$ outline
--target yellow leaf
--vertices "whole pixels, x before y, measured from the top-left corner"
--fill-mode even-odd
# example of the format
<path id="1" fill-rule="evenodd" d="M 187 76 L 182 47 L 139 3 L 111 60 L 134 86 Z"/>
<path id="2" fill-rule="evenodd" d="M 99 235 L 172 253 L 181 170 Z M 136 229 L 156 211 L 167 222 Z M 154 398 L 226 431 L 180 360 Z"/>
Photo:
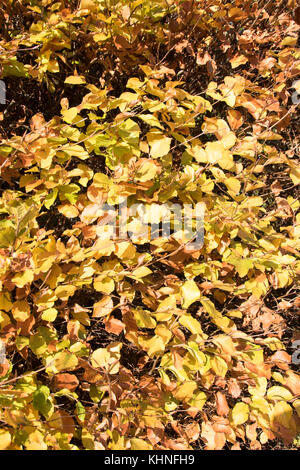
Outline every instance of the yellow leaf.
<path id="1" fill-rule="evenodd" d="M 141 119 L 145 122 L 152 127 L 157 127 L 161 129 L 164 129 L 160 122 L 154 115 L 150 114 L 143 114 L 138 117 Z"/>
<path id="2" fill-rule="evenodd" d="M 15 275 L 12 279 L 16 286 L 20 288 L 24 287 L 27 284 L 32 282 L 34 278 L 34 274 L 33 270 L 28 269 L 28 270 L 22 272 Z"/>
<path id="3" fill-rule="evenodd" d="M 233 157 L 229 152 L 228 150 L 224 150 L 222 157 L 218 162 L 218 164 L 221 168 L 225 170 L 232 171 L 234 168 L 234 162 Z"/>
<path id="4" fill-rule="evenodd" d="M 186 309 L 194 302 L 200 299 L 201 296 L 200 291 L 196 284 L 193 280 L 189 280 L 184 283 L 181 287 L 181 294 L 183 301 L 182 306 L 185 310 Z"/>
<path id="5" fill-rule="evenodd" d="M 267 385 L 267 379 L 264 377 L 256 377 L 255 380 L 256 385 L 257 386 L 253 387 L 249 385 L 248 388 L 249 393 L 254 396 L 264 396 L 266 391 Z"/>
<path id="6" fill-rule="evenodd" d="M 201 411 L 207 399 L 207 397 L 205 393 L 201 391 L 196 391 L 193 396 L 188 402 L 188 405 L 192 407 L 198 409 L 196 410 Z"/>
<path id="7" fill-rule="evenodd" d="M 249 259 L 243 259 L 241 258 L 232 263 L 233 264 L 234 264 L 238 273 L 240 277 L 243 277 L 247 275 L 249 271 L 249 270 L 253 268 L 253 261 Z"/>
<path id="8" fill-rule="evenodd" d="M 82 76 L 73 75 L 71 76 L 70 76 L 65 79 L 65 83 L 74 85 L 85 84 L 86 82 L 85 78 Z"/>
<path id="9" fill-rule="evenodd" d="M 270 412 L 271 407 L 267 400 L 262 397 L 258 396 L 254 396 L 252 397 L 251 408 L 254 408 L 252 409 L 257 410 L 262 414 L 268 415 Z"/>
<path id="10" fill-rule="evenodd" d="M 76 286 L 70 285 L 60 285 L 62 286 L 58 286 L 55 290 L 55 294 L 59 299 L 64 300 L 68 300 L 69 297 L 74 295 L 74 294 L 76 290 Z"/>
<path id="11" fill-rule="evenodd" d="M 236 134 L 235 136 L 234 132 L 229 131 L 222 139 L 221 142 L 224 148 L 225 149 L 229 149 L 235 145 L 237 139 L 236 138 Z"/>
<path id="12" fill-rule="evenodd" d="M 151 316 L 150 312 L 142 310 L 143 309 L 138 309 L 133 312 L 134 314 L 135 319 L 138 326 L 138 327 L 143 328 L 155 328 L 156 326 L 156 322 Z"/>
<path id="13" fill-rule="evenodd" d="M 4 311 L 8 312 L 11 310 L 12 306 L 11 298 L 9 293 L 8 292 L 4 292 L 0 294 L 0 310 L 4 310 Z"/>
<path id="14" fill-rule="evenodd" d="M 89 154 L 88 153 L 82 146 L 78 145 L 66 144 L 67 145 L 61 147 L 61 151 L 62 151 L 71 157 L 73 156 L 84 160 L 89 158 Z M 79 117 L 81 116 L 77 116 L 77 121 L 81 121 L 82 119 Z M 75 123 L 76 121 L 76 120 L 74 121 Z"/>
<path id="15" fill-rule="evenodd" d="M 48 370 L 54 373 L 57 373 L 64 370 L 70 370 L 75 369 L 78 363 L 78 359 L 75 354 L 70 353 L 72 352 L 66 351 L 62 351 L 55 354 L 54 357 L 47 357 L 47 370 Z"/>
<path id="16" fill-rule="evenodd" d="M 160 336 L 156 335 L 149 339 L 148 339 L 141 336 L 137 339 L 141 347 L 146 350 L 149 356 L 152 357 L 158 355 L 159 355 L 164 352 L 165 348 L 165 344 L 163 340 Z"/>
<path id="17" fill-rule="evenodd" d="M 1 311 L 0 312 L 0 319 L 1 329 L 2 329 L 7 325 L 11 323 L 11 321 L 8 315 L 5 313 Z"/>
<path id="18" fill-rule="evenodd" d="M 99 238 L 94 245 L 91 251 L 92 252 L 94 252 L 94 257 L 95 255 L 96 259 L 102 256 L 109 256 L 114 250 L 115 245 L 113 241 L 108 239 L 101 239 Z"/>
<path id="19" fill-rule="evenodd" d="M 296 185 L 300 184 L 300 168 L 292 168 L 290 172 L 290 177 L 295 185 Z M 299 81 L 300 83 L 300 80 Z"/>
<path id="20" fill-rule="evenodd" d="M 202 335 L 203 333 L 200 323 L 194 318 L 190 314 L 187 314 L 180 316 L 179 321 L 180 324 L 191 331 L 193 334 L 196 333 Z"/>
<path id="21" fill-rule="evenodd" d="M 292 393 L 287 389 L 283 387 L 279 386 L 272 386 L 267 392 L 267 398 L 270 400 L 275 400 L 273 401 L 280 400 L 285 400 L 287 401 L 292 399 L 293 397 Z"/>
<path id="22" fill-rule="evenodd" d="M 156 335 L 160 336 L 165 344 L 166 344 L 170 341 L 172 337 L 172 333 L 169 328 L 165 325 L 161 323 L 160 324 L 159 323 L 155 329 L 155 331 Z"/>
<path id="23" fill-rule="evenodd" d="M 70 204 L 64 204 L 66 205 L 61 205 L 57 207 L 58 211 L 66 217 L 69 218 L 76 218 L 79 214 L 79 213 L 78 209 L 74 206 Z"/>
<path id="24" fill-rule="evenodd" d="M 97 10 L 97 2 L 94 0 L 81 0 L 79 5 L 79 9 L 86 9 L 90 11 L 94 11 Z"/>
<path id="25" fill-rule="evenodd" d="M 105 368 L 107 365 L 110 358 L 110 355 L 108 351 L 104 348 L 98 348 L 98 349 L 94 351 L 91 357 L 91 363 L 93 367 L 98 368 Z"/>
<path id="26" fill-rule="evenodd" d="M 136 253 L 136 248 L 132 243 L 124 241 L 125 242 L 119 242 L 115 244 L 115 252 L 119 259 L 133 259 Z"/>
<path id="27" fill-rule="evenodd" d="M 293 402 L 293 407 L 294 407 L 299 418 L 300 418 L 300 399 L 298 399 Z"/>
<path id="28" fill-rule="evenodd" d="M 158 168 L 153 161 L 145 159 L 140 159 L 139 164 L 135 177 L 135 179 L 141 182 L 145 182 L 153 179 L 156 175 L 158 171 Z M 141 160 L 145 160 L 143 161 L 141 163 Z"/>
<path id="29" fill-rule="evenodd" d="M 131 444 L 131 450 L 150 450 L 154 448 L 150 445 L 151 444 L 146 443 L 143 439 L 135 438 L 133 438 L 130 440 Z"/>
<path id="30" fill-rule="evenodd" d="M 107 277 L 100 276 L 94 279 L 94 287 L 96 291 L 105 293 L 106 294 L 111 294 L 115 288 L 115 284 L 113 280 L 111 278 Z"/>
<path id="31" fill-rule="evenodd" d="M 74 119 L 76 118 L 78 114 L 78 110 L 77 107 L 72 107 L 67 110 L 63 110 L 62 113 L 62 115 L 64 119 L 64 121 L 70 124 L 73 123 Z"/>
<path id="32" fill-rule="evenodd" d="M 55 60 L 50 60 L 47 64 L 47 70 L 52 73 L 58 73 L 60 69 L 59 70 L 59 65 L 57 61 Z"/>
<path id="33" fill-rule="evenodd" d="M 289 429 L 291 432 L 295 430 L 295 423 L 293 419 L 293 410 L 291 406 L 287 403 L 284 401 L 280 401 L 275 404 L 275 405 L 271 413 L 271 419 L 273 423 L 275 422 L 279 423 L 287 429 Z"/>
<path id="34" fill-rule="evenodd" d="M 47 445 L 44 441 L 44 437 L 42 432 L 38 430 L 33 431 L 35 432 L 30 433 L 29 437 L 26 442 L 25 447 L 26 445 L 26 450 L 45 450 L 47 449 Z"/>
<path id="35" fill-rule="evenodd" d="M 164 156 L 169 153 L 171 142 L 171 138 L 167 137 L 162 133 L 156 129 L 152 129 L 151 131 L 147 133 L 147 139 L 151 149 L 150 151 L 150 155 L 154 158 L 160 158 Z"/>
<path id="36" fill-rule="evenodd" d="M 13 316 L 16 321 L 24 322 L 26 320 L 30 317 L 30 308 L 29 304 L 25 301 L 21 301 L 15 301 L 12 307 L 12 312 Z"/>
<path id="37" fill-rule="evenodd" d="M 113 302 L 112 298 L 108 296 L 104 296 L 101 300 L 94 304 L 93 309 L 93 317 L 100 318 L 98 317 L 103 317 L 108 315 L 112 312 L 113 308 Z"/>
<path id="38" fill-rule="evenodd" d="M 248 405 L 242 402 L 241 402 L 236 403 L 236 404 L 232 410 L 232 419 L 235 426 L 241 425 L 241 424 L 245 423 L 248 419 L 249 413 L 249 409 Z"/>
<path id="39" fill-rule="evenodd" d="M 122 343 L 118 342 L 109 344 L 106 348 L 100 348 L 94 351 L 91 357 L 91 363 L 93 367 L 106 369 L 110 374 L 115 374 L 119 372 L 120 365 L 119 362 L 120 356 L 120 351 L 122 347 Z"/>
<path id="40" fill-rule="evenodd" d="M 248 58 L 244 55 L 243 54 L 241 55 L 237 55 L 235 56 L 230 60 L 231 66 L 233 69 L 239 67 L 239 66 L 244 64 L 248 62 Z"/>
<path id="41" fill-rule="evenodd" d="M 96 33 L 93 37 L 94 41 L 97 42 L 105 41 L 109 36 L 103 33 Z"/>
<path id="42" fill-rule="evenodd" d="M 297 44 L 297 37 L 287 36 L 281 41 L 280 46 L 280 47 L 287 46 L 296 46 Z M 300 80 L 298 80 L 299 82 L 299 86 L 300 84 Z"/>
<path id="43" fill-rule="evenodd" d="M 210 361 L 211 367 L 217 376 L 225 377 L 226 374 L 228 370 L 228 367 L 226 361 L 222 358 L 218 356 L 213 356 Z"/>
<path id="44" fill-rule="evenodd" d="M 45 321 L 49 322 L 53 322 L 56 319 L 58 312 L 55 308 L 49 308 L 42 312 L 41 318 Z"/>
<path id="45" fill-rule="evenodd" d="M 221 142 L 217 141 L 218 142 L 208 142 L 205 149 L 207 156 L 208 162 L 212 163 L 212 164 L 216 163 L 223 157 L 224 149 L 224 148 Z"/>
<path id="46" fill-rule="evenodd" d="M 8 448 L 10 446 L 11 442 L 11 434 L 7 431 L 3 429 L 1 429 L 0 432 L 0 450 L 4 450 Z"/>
<path id="47" fill-rule="evenodd" d="M 137 278 L 142 278 L 152 273 L 152 271 L 148 268 L 146 266 L 142 266 L 136 269 L 132 272 L 132 275 Z"/>
<path id="48" fill-rule="evenodd" d="M 235 178 L 231 177 L 228 177 L 224 182 L 228 189 L 230 191 L 234 193 L 234 195 L 236 195 L 240 192 L 241 184 L 239 180 Z"/>
<path id="49" fill-rule="evenodd" d="M 82 430 L 81 437 L 84 448 L 88 450 L 94 450 L 95 448 L 94 438 L 91 433 L 89 433 L 84 427 Z"/>
<path id="50" fill-rule="evenodd" d="M 156 335 L 148 342 L 148 347 L 149 347 L 147 352 L 150 357 L 161 354 L 165 349 L 165 345 L 163 340 L 160 336 Z"/>
<path id="51" fill-rule="evenodd" d="M 173 392 L 173 394 L 177 400 L 186 402 L 192 398 L 194 393 L 197 388 L 197 384 L 193 381 L 189 381 L 177 387 Z"/>

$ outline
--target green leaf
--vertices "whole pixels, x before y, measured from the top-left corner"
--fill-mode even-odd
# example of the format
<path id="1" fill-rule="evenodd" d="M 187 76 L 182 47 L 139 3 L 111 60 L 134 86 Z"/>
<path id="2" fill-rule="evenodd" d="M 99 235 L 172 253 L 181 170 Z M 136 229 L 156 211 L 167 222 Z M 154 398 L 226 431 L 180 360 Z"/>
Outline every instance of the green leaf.
<path id="1" fill-rule="evenodd" d="M 74 184 L 68 184 L 70 185 L 65 185 L 61 186 L 59 190 L 60 198 L 63 199 L 67 199 L 71 204 L 75 204 L 77 200 L 77 198 L 76 194 L 80 191 L 80 187 L 78 185 Z"/>
<path id="2" fill-rule="evenodd" d="M 34 392 L 33 397 L 33 404 L 34 408 L 38 410 L 45 418 L 49 418 L 53 413 L 54 409 L 54 406 L 51 400 L 50 398 L 49 400 L 50 395 L 50 391 L 48 387 L 43 385 L 42 385 Z"/>
<path id="3" fill-rule="evenodd" d="M 84 423 L 85 419 L 85 417 L 86 413 L 85 408 L 80 401 L 77 401 L 76 404 L 76 412 L 78 419 L 81 423 Z"/>
<path id="4" fill-rule="evenodd" d="M 47 195 L 44 202 L 44 206 L 48 209 L 53 205 L 57 197 L 58 193 L 58 189 L 56 188 L 54 188 L 52 192 Z"/>

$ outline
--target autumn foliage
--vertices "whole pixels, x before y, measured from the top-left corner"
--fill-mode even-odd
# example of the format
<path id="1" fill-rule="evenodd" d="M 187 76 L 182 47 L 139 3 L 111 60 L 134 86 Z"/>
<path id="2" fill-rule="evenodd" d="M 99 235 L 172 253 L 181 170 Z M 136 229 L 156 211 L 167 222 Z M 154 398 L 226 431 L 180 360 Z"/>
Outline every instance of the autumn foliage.
<path id="1" fill-rule="evenodd" d="M 300 243 L 299 183 L 300 15 L 297 1 L 213 0 L 7 0 L 0 3 L 0 77 L 6 85 L 7 103 L 0 106 L 0 336 L 7 353 L 0 367 L 0 449 L 96 449 L 101 450 L 146 449 L 248 449 L 295 448 L 300 447 L 300 379 L 296 341 L 300 339 L 299 309 Z M 141 235 L 138 214 L 131 216 L 127 227 L 131 234 L 127 239 L 110 236 L 109 214 L 102 207 L 116 205 L 123 198 L 149 212 L 152 205 L 204 203 L 204 243 L 200 249 L 189 250 L 183 232 L 175 228 L 170 236 L 148 241 Z M 158 213 L 158 222 L 163 221 L 163 211 Z"/>

